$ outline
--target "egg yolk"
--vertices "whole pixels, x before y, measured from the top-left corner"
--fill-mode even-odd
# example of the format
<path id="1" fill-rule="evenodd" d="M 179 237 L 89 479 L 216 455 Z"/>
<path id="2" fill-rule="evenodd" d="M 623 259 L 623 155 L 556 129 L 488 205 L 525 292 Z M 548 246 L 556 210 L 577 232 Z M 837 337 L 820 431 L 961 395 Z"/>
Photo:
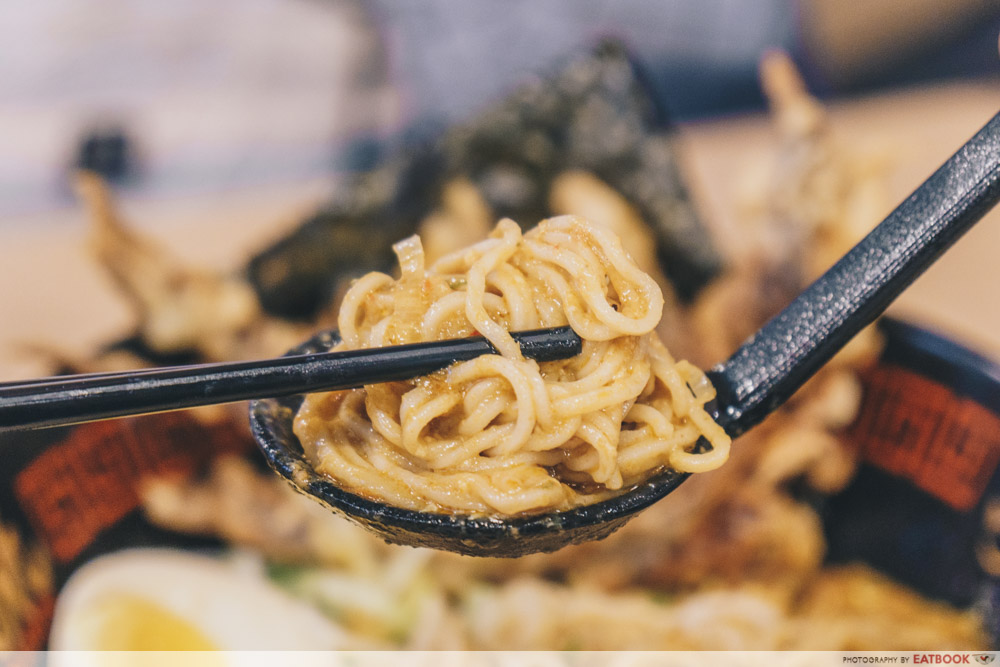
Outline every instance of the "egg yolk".
<path id="1" fill-rule="evenodd" d="M 96 649 L 106 651 L 213 651 L 218 649 L 201 631 L 188 621 L 157 604 L 136 596 L 117 595 L 102 601 L 97 612 L 103 621 L 95 639 Z"/>

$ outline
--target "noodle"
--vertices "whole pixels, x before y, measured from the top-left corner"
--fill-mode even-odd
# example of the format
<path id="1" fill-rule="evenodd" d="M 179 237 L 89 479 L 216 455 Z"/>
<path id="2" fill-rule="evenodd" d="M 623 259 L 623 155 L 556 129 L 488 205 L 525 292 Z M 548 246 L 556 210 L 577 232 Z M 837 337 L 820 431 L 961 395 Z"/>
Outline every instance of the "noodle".
<path id="1" fill-rule="evenodd" d="M 315 468 L 356 493 L 415 510 L 511 514 L 566 508 L 591 502 L 646 479 L 653 471 L 668 467 L 684 472 L 702 472 L 721 466 L 728 456 L 729 438 L 703 408 L 715 393 L 704 374 L 690 363 L 675 361 L 656 334 L 664 299 L 656 282 L 637 267 L 614 235 L 573 215 L 548 219 L 526 234 L 512 220 L 502 220 L 487 240 L 443 257 L 427 271 L 420 239 L 414 236 L 395 245 L 402 273 L 399 280 L 374 272 L 358 280 L 345 295 L 338 320 L 342 341 L 335 349 L 358 349 L 482 334 L 499 350 L 414 381 L 387 383 L 354 390 L 307 396 L 296 418 L 294 428 Z M 524 358 L 509 332 L 569 324 L 583 339 L 582 353 L 573 359 L 540 364 Z M 713 445 L 707 452 L 694 450 L 702 435 Z"/>

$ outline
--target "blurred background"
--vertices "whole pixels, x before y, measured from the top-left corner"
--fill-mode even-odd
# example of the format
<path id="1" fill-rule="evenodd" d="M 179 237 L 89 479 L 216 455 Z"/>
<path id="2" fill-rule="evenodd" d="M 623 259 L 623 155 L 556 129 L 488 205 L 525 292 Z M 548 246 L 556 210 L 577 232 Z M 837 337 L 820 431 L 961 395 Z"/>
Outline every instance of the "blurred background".
<path id="1" fill-rule="evenodd" d="M 129 222 L 155 236 L 185 261 L 238 270 L 253 253 L 285 234 L 332 197 L 345 174 L 379 165 L 388 154 L 487 108 L 520 84 L 551 74 L 607 36 L 621 40 L 632 53 L 659 104 L 682 129 L 683 167 L 709 225 L 726 231 L 743 176 L 775 148 L 757 76 L 758 59 L 770 48 L 791 53 L 812 92 L 831 105 L 838 131 L 892 154 L 890 195 L 902 198 L 995 111 L 998 99 L 1000 5 L 994 0 L 618 0 L 480 0 L 458 3 L 439 0 L 181 0 L 165 3 L 148 0 L 48 0 L 4 7 L 0 30 L 0 261 L 4 280 L 19 287 L 0 292 L 0 367 L 8 378 L 44 372 L 19 351 L 25 341 L 59 346 L 81 355 L 121 333 L 132 317 L 86 253 L 87 224 L 84 210 L 71 191 L 70 176 L 79 165 L 101 172 L 113 185 Z M 964 243 L 977 257 L 948 258 L 933 270 L 950 278 L 906 294 L 901 303 L 933 301 L 949 332 L 1000 358 L 1000 313 L 983 310 L 981 293 L 954 290 L 952 278 L 975 284 L 990 284 L 988 249 L 1000 241 L 1000 231 L 974 231 L 981 239 Z M 717 242 L 733 245 L 739 237 L 723 232 Z"/>
<path id="2" fill-rule="evenodd" d="M 776 47 L 790 51 L 805 71 L 810 88 L 826 99 L 948 78 L 996 77 L 1000 4 L 990 0 L 677 0 L 668 2 L 583 0 L 449 2 L 445 0 L 179 0 L 170 4 L 145 0 L 95 0 L 84 5 L 68 0 L 50 0 L 6 6 L 0 33 L 0 227 L 16 224 L 16 217 L 67 205 L 66 169 L 82 160 L 99 168 L 133 191 L 159 195 L 181 195 L 291 182 L 373 164 L 401 133 L 427 130 L 467 117 L 531 75 L 547 71 L 606 36 L 622 38 L 645 69 L 650 87 L 676 121 L 701 120 L 763 108 L 756 71 L 761 52 Z"/>

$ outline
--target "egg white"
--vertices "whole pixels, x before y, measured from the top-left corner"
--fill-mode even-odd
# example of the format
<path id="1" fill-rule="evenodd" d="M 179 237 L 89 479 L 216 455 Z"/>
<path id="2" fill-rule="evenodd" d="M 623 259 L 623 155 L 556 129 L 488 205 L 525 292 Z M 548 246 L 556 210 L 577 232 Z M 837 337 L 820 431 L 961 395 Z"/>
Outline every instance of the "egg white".
<path id="1" fill-rule="evenodd" d="M 162 608 L 195 628 L 217 649 L 229 651 L 258 650 L 332 650 L 344 646 L 344 634 L 334 623 L 306 603 L 292 597 L 256 573 L 209 556 L 170 549 L 134 549 L 102 556 L 88 563 L 74 573 L 58 596 L 48 647 L 53 651 L 88 651 L 101 649 L 95 643 L 103 615 L 97 612 L 104 601 L 115 596 L 138 598 Z"/>

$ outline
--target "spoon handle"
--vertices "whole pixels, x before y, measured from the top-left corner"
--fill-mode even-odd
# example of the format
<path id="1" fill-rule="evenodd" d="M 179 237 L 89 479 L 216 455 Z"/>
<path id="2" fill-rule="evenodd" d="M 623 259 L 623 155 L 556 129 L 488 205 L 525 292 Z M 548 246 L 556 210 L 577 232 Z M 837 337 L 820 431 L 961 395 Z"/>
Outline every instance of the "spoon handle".
<path id="1" fill-rule="evenodd" d="M 747 341 L 728 360 L 708 373 L 718 392 L 719 423 L 734 437 L 754 426 L 784 402 L 856 334 L 883 312 L 891 302 L 1000 200 L 1000 114 L 996 115 L 855 247 Z"/>

